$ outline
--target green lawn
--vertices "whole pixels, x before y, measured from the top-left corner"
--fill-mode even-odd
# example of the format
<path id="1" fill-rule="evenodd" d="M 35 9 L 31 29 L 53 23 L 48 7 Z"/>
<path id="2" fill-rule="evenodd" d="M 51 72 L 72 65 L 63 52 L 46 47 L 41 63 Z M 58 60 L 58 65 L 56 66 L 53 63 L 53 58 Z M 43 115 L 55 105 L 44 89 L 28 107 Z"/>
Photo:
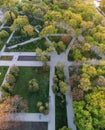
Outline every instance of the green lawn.
<path id="1" fill-rule="evenodd" d="M 0 86 L 2 83 L 4 78 L 7 71 L 8 67 L 1 67 L 0 65 Z"/>
<path id="2" fill-rule="evenodd" d="M 0 50 L 3 48 L 4 44 L 4 42 L 2 41 L 0 41 Z"/>
<path id="3" fill-rule="evenodd" d="M 42 39 L 31 43 L 29 43 L 25 45 L 16 47 L 16 48 L 10 50 L 6 48 L 7 53 L 8 51 L 12 52 L 13 51 L 18 52 L 16 51 L 22 52 L 20 51 L 25 52 L 35 52 L 35 49 L 38 47 L 42 49 L 43 50 L 47 49 L 46 48 L 45 41 L 45 39 Z"/>
<path id="4" fill-rule="evenodd" d="M 36 106 L 36 105 L 38 101 L 42 101 L 44 102 L 48 101 L 49 87 L 49 72 L 46 72 L 42 70 L 42 67 L 19 67 L 20 69 L 20 73 L 15 86 L 15 94 L 17 94 L 21 96 L 28 101 L 29 111 L 30 112 L 38 112 L 38 110 Z M 40 92 L 34 93 L 29 93 L 28 88 L 29 87 L 28 84 L 29 80 L 34 79 L 32 78 L 36 78 L 39 83 L 40 90 L 38 91 Z"/>
<path id="5" fill-rule="evenodd" d="M 55 106 L 56 112 L 55 110 L 56 114 L 56 121 L 55 119 L 56 125 L 56 130 L 59 130 L 57 129 L 64 127 L 62 126 L 67 126 L 67 118 L 66 107 L 66 103 L 65 101 L 62 105 L 60 97 L 56 96 L 55 101 Z"/>

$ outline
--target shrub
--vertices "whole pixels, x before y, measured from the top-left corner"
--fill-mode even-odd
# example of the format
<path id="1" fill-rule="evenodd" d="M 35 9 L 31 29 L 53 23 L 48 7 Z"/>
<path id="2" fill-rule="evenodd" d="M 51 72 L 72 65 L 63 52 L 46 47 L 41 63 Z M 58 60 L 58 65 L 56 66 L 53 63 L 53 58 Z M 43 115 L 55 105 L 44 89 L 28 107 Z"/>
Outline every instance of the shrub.
<path id="1" fill-rule="evenodd" d="M 5 91 L 5 92 L 10 94 L 11 96 L 13 93 L 13 86 L 10 86 L 9 83 L 5 83 L 1 86 L 3 91 Z"/>
<path id="2" fill-rule="evenodd" d="M 6 76 L 6 80 L 10 85 L 14 85 L 14 84 L 16 81 L 15 77 L 11 74 L 7 74 Z"/>
<path id="3" fill-rule="evenodd" d="M 36 79 L 33 79 L 29 81 L 29 91 L 32 92 L 37 92 L 39 90 L 39 86 Z"/>
<path id="4" fill-rule="evenodd" d="M 44 114 L 48 114 L 49 110 L 49 106 L 48 102 L 44 103 L 40 101 L 37 103 L 37 106 L 39 110 L 39 112 L 43 113 Z"/>
<path id="5" fill-rule="evenodd" d="M 11 74 L 16 77 L 19 75 L 19 68 L 18 67 L 14 65 L 14 67 L 13 65 L 10 69 L 10 74 Z"/>
<path id="6" fill-rule="evenodd" d="M 10 95 L 10 94 L 2 90 L 2 99 L 0 101 L 3 101 L 7 99 Z"/>
<path id="7" fill-rule="evenodd" d="M 43 104 L 40 100 L 37 104 L 37 107 L 39 107 L 43 105 Z"/>
<path id="8" fill-rule="evenodd" d="M 66 93 L 68 89 L 68 84 L 66 82 L 62 81 L 60 81 L 59 84 L 60 91 L 62 94 L 66 94 Z"/>
<path id="9" fill-rule="evenodd" d="M 59 91 L 59 88 L 57 84 L 55 84 L 51 87 L 53 87 L 53 92 L 56 93 Z"/>
<path id="10" fill-rule="evenodd" d="M 44 113 L 44 108 L 45 110 L 44 106 L 40 106 L 39 108 L 39 112 Z"/>

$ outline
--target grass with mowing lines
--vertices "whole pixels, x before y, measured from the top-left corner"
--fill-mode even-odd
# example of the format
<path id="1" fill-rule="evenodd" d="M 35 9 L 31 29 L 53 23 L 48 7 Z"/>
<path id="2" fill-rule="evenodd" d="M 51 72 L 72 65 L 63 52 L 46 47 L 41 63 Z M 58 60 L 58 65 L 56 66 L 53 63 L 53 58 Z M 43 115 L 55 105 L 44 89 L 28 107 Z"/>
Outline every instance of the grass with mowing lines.
<path id="1" fill-rule="evenodd" d="M 42 70 L 42 67 L 19 67 L 20 69 L 20 73 L 15 86 L 15 94 L 17 94 L 21 96 L 28 101 L 29 111 L 30 112 L 38 112 L 37 106 L 36 106 L 38 101 L 48 102 L 46 101 L 48 101 L 49 89 L 49 72 L 46 72 Z M 39 92 L 35 93 L 31 93 L 28 91 L 28 87 L 29 87 L 28 83 L 31 79 L 35 78 L 36 78 L 39 84 L 40 90 L 39 88 Z"/>
<path id="2" fill-rule="evenodd" d="M 56 112 L 55 110 L 56 114 L 55 118 L 56 126 L 56 130 L 59 130 L 57 129 L 64 127 L 62 126 L 67 126 L 67 118 L 66 105 L 66 99 L 64 99 L 64 103 L 61 103 L 61 100 L 59 96 L 55 96 L 55 106 Z"/>

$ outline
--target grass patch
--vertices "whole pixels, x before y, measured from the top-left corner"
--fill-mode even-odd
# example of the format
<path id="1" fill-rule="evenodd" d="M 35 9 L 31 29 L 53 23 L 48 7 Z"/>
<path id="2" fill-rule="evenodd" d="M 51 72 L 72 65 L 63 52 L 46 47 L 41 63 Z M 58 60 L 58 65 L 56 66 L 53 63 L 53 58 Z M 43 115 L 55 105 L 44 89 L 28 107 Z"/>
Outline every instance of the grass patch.
<path id="1" fill-rule="evenodd" d="M 1 41 L 0 39 L 0 49 L 1 51 L 4 45 L 5 41 Z"/>
<path id="2" fill-rule="evenodd" d="M 42 70 L 42 67 L 18 67 L 20 68 L 20 72 L 19 77 L 17 80 L 15 87 L 15 94 L 17 94 L 21 96 L 28 101 L 29 111 L 30 112 L 38 112 L 37 103 L 39 101 L 47 102 L 48 101 L 49 89 L 49 72 L 46 72 Z M 29 87 L 28 83 L 31 79 L 35 78 L 36 78 L 39 84 L 40 89 L 39 92 L 35 93 L 29 93 L 28 88 Z"/>
<path id="3" fill-rule="evenodd" d="M 0 51 L 2 49 L 3 45 L 1 43 L 0 46 Z"/>
<path id="4" fill-rule="evenodd" d="M 0 60 L 12 60 L 13 56 L 2 56 L 1 55 Z"/>
<path id="5" fill-rule="evenodd" d="M 55 101 L 55 105 L 56 109 L 55 107 L 56 111 L 55 109 L 56 115 L 55 119 L 56 117 L 56 122 L 55 120 L 56 124 L 56 130 L 58 130 L 58 129 L 63 127 L 61 126 L 67 126 L 67 119 L 66 106 L 66 101 L 63 103 L 61 103 L 61 101 L 60 97 L 56 96 Z"/>
<path id="6" fill-rule="evenodd" d="M 10 50 L 7 48 L 6 47 L 6 52 L 18 52 L 16 51 L 21 52 L 35 52 L 35 49 L 38 47 L 42 49 L 43 50 L 45 50 L 47 48 L 45 44 L 45 39 L 42 39 L 40 40 L 26 44 L 26 45 L 16 47 L 16 48 Z"/>
<path id="7" fill-rule="evenodd" d="M 0 86 L 2 83 L 4 78 L 7 71 L 8 67 L 1 67 L 0 65 Z"/>

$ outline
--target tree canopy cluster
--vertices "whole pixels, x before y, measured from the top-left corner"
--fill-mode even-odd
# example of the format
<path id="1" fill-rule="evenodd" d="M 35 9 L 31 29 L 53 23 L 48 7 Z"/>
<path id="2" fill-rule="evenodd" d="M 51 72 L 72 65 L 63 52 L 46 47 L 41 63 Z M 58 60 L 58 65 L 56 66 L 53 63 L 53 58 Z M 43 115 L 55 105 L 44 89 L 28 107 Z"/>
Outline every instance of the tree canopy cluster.
<path id="1" fill-rule="evenodd" d="M 72 89 L 73 103 L 74 110 L 75 114 L 75 122 L 78 129 L 79 130 L 84 130 L 82 129 L 91 130 L 104 130 L 105 128 L 104 122 L 105 116 L 104 104 L 105 100 L 105 66 L 101 66 L 99 65 L 95 66 L 84 64 L 84 65 L 80 67 L 76 67 L 70 68 L 70 81 Z"/>
<path id="2" fill-rule="evenodd" d="M 90 130 L 104 130 L 105 128 L 105 103 L 104 105 L 105 99 L 105 88 L 96 88 L 90 93 L 85 95 L 87 96 L 84 97 L 84 101 L 78 101 L 80 102 L 74 101 L 73 103 L 75 114 L 75 122 L 77 126 L 78 129 L 81 130 L 85 130 L 83 129 Z"/>
<path id="3" fill-rule="evenodd" d="M 105 53 L 105 18 L 99 13 L 97 11 L 94 6 L 85 0 L 30 0 L 25 0 L 20 3 L 19 0 L 3 0 L 5 1 L 0 1 L 0 5 L 4 15 L 2 22 L 7 28 L 0 28 L 0 40 L 5 41 L 9 36 L 9 34 L 16 30 L 15 36 L 23 38 L 23 41 L 27 39 L 35 38 L 37 37 L 41 39 L 45 38 L 47 42 L 44 42 L 44 46 L 42 45 L 38 45 L 36 52 L 37 59 L 42 60 L 44 63 L 49 60 L 48 53 L 57 50 L 58 54 L 65 51 L 68 45 L 72 38 L 76 38 L 76 39 L 69 53 L 68 58 L 70 60 L 78 61 L 80 60 L 85 61 L 94 58 L 101 59 L 101 57 L 92 50 L 92 47 L 98 47 L 99 52 Z M 72 89 L 72 93 L 74 101 L 73 103 L 75 114 L 75 122 L 79 130 L 105 130 L 105 107 L 104 103 L 105 99 L 105 66 L 95 66 L 84 64 L 83 66 L 75 68 L 70 68 L 70 81 Z M 64 69 L 62 65 L 58 65 L 55 69 L 55 74 L 53 79 L 54 81 L 53 89 L 57 96 L 63 97 L 67 91 L 68 85 L 65 81 Z M 7 82 L 1 86 L 2 90 L 4 92 L 4 98 L 14 94 L 14 85 L 19 72 L 18 68 L 13 68 L 7 76 L 6 79 Z M 29 88 L 30 92 L 35 92 L 39 90 L 39 87 L 36 79 L 32 79 L 29 83 Z M 48 113 L 49 108 L 48 103 L 39 102 L 38 104 L 39 111 L 44 113 Z M 105 11 L 105 0 L 101 0 L 100 7 L 104 13 Z M 60 129 L 69 129 L 65 126 Z M 13 44 L 17 44 L 14 39 Z M 103 65 L 104 61 L 99 64 Z M 41 26 L 38 28 L 39 24 Z M 49 37 L 49 40 L 46 38 Z M 42 44 L 41 42 L 38 44 Z"/>
<path id="4" fill-rule="evenodd" d="M 11 30 L 12 31 L 16 29 L 17 29 L 18 33 L 22 35 L 26 35 L 26 37 L 32 37 L 36 36 L 36 33 L 34 28 L 35 26 L 40 24 L 42 28 L 40 30 L 38 36 L 42 38 L 42 37 L 49 36 L 53 34 L 55 34 L 55 40 L 58 33 L 59 34 L 69 34 L 71 38 L 72 37 L 77 37 L 76 43 L 73 48 L 73 54 L 72 54 L 75 60 L 79 60 L 80 59 L 85 60 L 91 56 L 90 54 L 89 56 L 90 50 L 92 45 L 96 45 L 100 47 L 100 51 L 105 51 L 101 48 L 104 48 L 105 44 L 105 30 L 105 20 L 103 16 L 97 12 L 94 6 L 90 4 L 87 4 L 85 0 L 84 1 L 78 0 L 72 1 L 74 0 L 66 0 L 66 3 L 64 0 L 58 1 L 60 0 L 51 0 L 50 2 L 46 0 L 41 0 L 37 1 L 37 0 L 28 1 L 24 0 L 21 4 L 18 0 L 5 0 L 2 5 L 2 9 L 4 10 L 4 17 L 2 22 L 6 22 L 6 25 L 9 25 Z M 58 43 L 60 42 L 53 44 L 53 42 L 52 41 L 51 46 L 53 46 L 58 49 L 57 50 L 59 53 L 59 49 L 60 47 L 60 51 L 65 51 L 65 47 L 64 43 Z M 83 49 L 87 47 L 87 50 Z M 86 51 L 87 55 L 85 53 Z"/>

